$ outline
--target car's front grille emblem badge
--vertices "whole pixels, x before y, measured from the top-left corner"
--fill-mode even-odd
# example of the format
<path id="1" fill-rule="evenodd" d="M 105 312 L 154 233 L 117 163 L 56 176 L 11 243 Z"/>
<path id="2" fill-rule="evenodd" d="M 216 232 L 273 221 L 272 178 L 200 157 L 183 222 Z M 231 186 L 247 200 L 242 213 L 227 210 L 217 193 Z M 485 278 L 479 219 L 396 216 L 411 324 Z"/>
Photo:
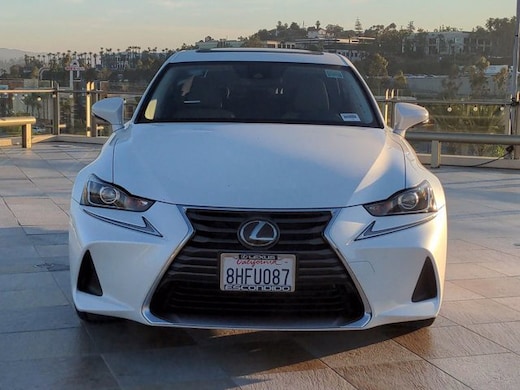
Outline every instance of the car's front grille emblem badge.
<path id="1" fill-rule="evenodd" d="M 255 247 L 266 248 L 272 246 L 278 241 L 280 234 L 278 227 L 273 223 L 266 220 L 250 220 L 241 225 L 238 232 L 238 236 L 241 243 L 248 247 Z"/>

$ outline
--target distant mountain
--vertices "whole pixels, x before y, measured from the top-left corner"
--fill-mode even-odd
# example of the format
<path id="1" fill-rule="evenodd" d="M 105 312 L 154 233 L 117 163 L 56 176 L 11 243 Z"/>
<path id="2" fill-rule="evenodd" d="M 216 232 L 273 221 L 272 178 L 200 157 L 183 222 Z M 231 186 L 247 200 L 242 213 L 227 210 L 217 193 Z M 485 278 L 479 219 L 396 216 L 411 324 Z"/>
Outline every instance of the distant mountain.
<path id="1" fill-rule="evenodd" d="M 0 62 L 13 64 L 14 63 L 23 63 L 24 56 L 27 54 L 28 55 L 37 55 L 38 53 L 29 52 L 16 49 L 0 48 Z"/>

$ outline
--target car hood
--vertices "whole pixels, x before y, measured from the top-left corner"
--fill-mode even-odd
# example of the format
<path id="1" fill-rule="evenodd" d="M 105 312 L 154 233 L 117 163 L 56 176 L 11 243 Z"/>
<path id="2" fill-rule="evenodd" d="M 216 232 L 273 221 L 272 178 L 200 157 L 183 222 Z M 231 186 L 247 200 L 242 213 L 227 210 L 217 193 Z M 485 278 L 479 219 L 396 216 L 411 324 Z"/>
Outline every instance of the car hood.
<path id="1" fill-rule="evenodd" d="M 179 205 L 209 207 L 278 209 L 282 208 L 332 208 L 360 204 L 383 199 L 403 188 L 405 183 L 403 150 L 392 133 L 381 129 L 335 126 L 251 124 L 214 124 L 184 123 L 180 124 L 134 124 L 119 132 L 114 139 L 113 181 L 134 195 Z"/>

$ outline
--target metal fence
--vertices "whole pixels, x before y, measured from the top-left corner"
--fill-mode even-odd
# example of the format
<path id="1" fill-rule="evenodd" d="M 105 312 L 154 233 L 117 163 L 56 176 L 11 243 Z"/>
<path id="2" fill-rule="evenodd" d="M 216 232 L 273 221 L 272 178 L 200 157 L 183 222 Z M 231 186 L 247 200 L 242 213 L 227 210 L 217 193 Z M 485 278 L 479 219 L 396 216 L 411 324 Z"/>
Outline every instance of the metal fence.
<path id="1" fill-rule="evenodd" d="M 516 120 L 519 106 L 513 101 L 470 101 L 454 100 L 450 101 L 422 100 L 392 96 L 392 92 L 388 91 L 385 97 L 377 100 L 388 124 L 392 126 L 395 103 L 406 101 L 415 103 L 425 107 L 430 113 L 429 123 L 419 125 L 407 132 L 407 137 L 418 152 L 428 154 L 439 154 L 498 158 L 505 155 L 509 145 L 518 145 L 518 125 Z M 103 137 L 111 134 L 110 125 L 92 122 L 91 109 L 92 104 L 101 99 L 113 96 L 122 96 L 125 100 L 125 119 L 130 119 L 144 91 L 114 91 L 94 89 L 94 83 L 87 83 L 86 88 L 81 90 L 66 90 L 57 88 L 35 89 L 0 90 L 0 117 L 27 116 L 34 116 L 37 122 L 32 126 L 33 135 L 73 135 L 87 137 Z M 21 127 L 1 127 L 0 137 L 15 137 L 21 135 Z M 478 138 L 487 134 L 487 138 Z"/>

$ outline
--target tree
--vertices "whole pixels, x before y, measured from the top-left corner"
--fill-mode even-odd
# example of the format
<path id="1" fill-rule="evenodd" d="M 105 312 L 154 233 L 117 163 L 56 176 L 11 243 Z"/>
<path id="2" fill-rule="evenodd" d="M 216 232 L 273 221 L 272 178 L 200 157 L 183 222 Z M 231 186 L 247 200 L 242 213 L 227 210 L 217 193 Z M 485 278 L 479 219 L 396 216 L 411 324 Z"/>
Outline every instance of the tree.
<path id="1" fill-rule="evenodd" d="M 372 26 L 370 30 L 368 30 L 366 35 L 375 38 L 375 43 L 374 48 L 385 55 L 401 55 L 403 52 L 403 42 L 405 42 L 406 38 L 410 33 L 406 30 L 397 30 L 397 27 L 395 23 L 391 23 L 386 28 L 381 25 Z"/>
<path id="2" fill-rule="evenodd" d="M 39 113 L 42 106 L 41 100 L 42 100 L 40 96 L 36 94 L 32 93 L 32 94 L 25 95 L 22 99 L 22 102 L 26 105 L 27 113 L 29 113 L 29 108 L 31 108 L 30 113 L 33 117 L 35 114 L 35 109 L 38 113 L 37 117 L 39 117 Z"/>
<path id="3" fill-rule="evenodd" d="M 325 27 L 327 34 L 334 37 L 341 37 L 344 31 L 343 27 L 336 25 L 335 25 L 330 24 Z"/>
<path id="4" fill-rule="evenodd" d="M 363 33 L 363 28 L 361 23 L 358 17 L 355 22 L 354 30 L 357 36 L 361 36 Z"/>
<path id="5" fill-rule="evenodd" d="M 493 80 L 495 83 L 497 87 L 497 94 L 501 97 L 505 97 L 507 94 L 507 88 L 510 77 L 509 76 L 509 71 L 507 67 L 503 67 L 497 74 L 493 76 Z"/>
<path id="6" fill-rule="evenodd" d="M 442 81 L 443 89 L 441 93 L 441 98 L 447 99 L 447 100 L 451 99 L 455 99 L 457 97 L 458 91 L 461 85 L 461 82 L 459 78 L 460 73 L 457 65 L 453 64 L 451 67 L 447 78 Z"/>
<path id="7" fill-rule="evenodd" d="M 390 80 L 388 76 L 388 60 L 384 57 L 378 53 L 376 53 L 369 56 L 363 60 L 358 63 L 358 67 L 361 73 L 367 77 L 367 82 L 369 86 L 376 95 L 382 95 L 384 91 L 389 85 Z"/>
<path id="8" fill-rule="evenodd" d="M 373 38 L 378 38 L 383 32 L 385 28 L 384 25 L 373 25 L 366 31 L 364 32 L 365 36 Z"/>
<path id="9" fill-rule="evenodd" d="M 255 34 L 245 40 L 244 43 L 243 47 L 263 47 L 263 43 L 261 39 L 259 38 L 258 34 Z"/>
<path id="10" fill-rule="evenodd" d="M 489 67 L 489 61 L 485 57 L 481 57 L 475 64 L 467 68 L 470 83 L 472 92 L 471 93 L 472 98 L 481 98 L 487 96 L 488 92 L 488 82 L 487 78 L 485 74 L 485 70 Z"/>
<path id="11" fill-rule="evenodd" d="M 394 76 L 393 81 L 393 88 L 399 90 L 405 90 L 409 87 L 408 86 L 407 80 L 402 70 L 401 70 Z"/>
<path id="12" fill-rule="evenodd" d="M 486 27 L 491 39 L 492 51 L 492 56 L 509 57 L 512 55 L 516 24 L 516 16 L 511 18 L 489 18 L 486 23 Z"/>
<path id="13" fill-rule="evenodd" d="M 282 23 L 281 21 L 278 21 L 276 28 L 276 32 L 277 36 L 282 32 L 286 31 L 288 28 L 288 27 L 287 23 L 283 24 Z"/>

